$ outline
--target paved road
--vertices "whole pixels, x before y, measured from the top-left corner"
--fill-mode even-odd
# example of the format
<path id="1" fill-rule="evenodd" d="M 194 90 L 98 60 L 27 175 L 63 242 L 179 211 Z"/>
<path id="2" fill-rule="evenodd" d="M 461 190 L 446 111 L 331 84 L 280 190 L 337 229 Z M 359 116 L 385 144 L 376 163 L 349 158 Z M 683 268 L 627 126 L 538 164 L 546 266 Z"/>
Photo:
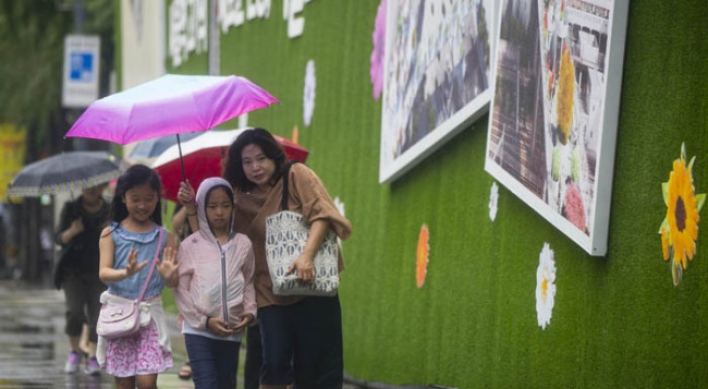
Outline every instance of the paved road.
<path id="1" fill-rule="evenodd" d="M 94 389 L 113 388 L 113 378 L 105 373 L 97 377 L 87 376 L 80 372 L 69 376 L 62 371 L 68 350 L 67 338 L 64 333 L 64 301 L 62 293 L 51 289 L 39 289 L 16 287 L 11 283 L 0 282 L 0 388 L 89 388 Z M 194 387 L 191 381 L 183 381 L 175 376 L 184 359 L 185 355 L 183 343 L 177 331 L 173 329 L 174 368 L 158 377 L 158 386 L 162 389 L 188 389 Z"/>

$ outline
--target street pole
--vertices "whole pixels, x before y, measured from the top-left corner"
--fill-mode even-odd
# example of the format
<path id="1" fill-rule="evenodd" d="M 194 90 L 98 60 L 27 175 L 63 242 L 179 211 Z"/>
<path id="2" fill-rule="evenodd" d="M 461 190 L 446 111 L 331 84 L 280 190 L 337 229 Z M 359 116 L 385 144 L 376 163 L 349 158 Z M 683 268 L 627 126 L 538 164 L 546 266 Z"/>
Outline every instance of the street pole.
<path id="1" fill-rule="evenodd" d="M 73 8 L 74 18 L 74 33 L 78 35 L 83 33 L 86 15 L 84 4 L 84 0 L 75 0 Z M 78 137 L 73 137 L 73 150 L 89 150 L 89 143 L 87 139 Z M 84 111 L 82 109 L 74 108 L 69 110 L 71 119 L 70 123 L 74 123 Z"/>

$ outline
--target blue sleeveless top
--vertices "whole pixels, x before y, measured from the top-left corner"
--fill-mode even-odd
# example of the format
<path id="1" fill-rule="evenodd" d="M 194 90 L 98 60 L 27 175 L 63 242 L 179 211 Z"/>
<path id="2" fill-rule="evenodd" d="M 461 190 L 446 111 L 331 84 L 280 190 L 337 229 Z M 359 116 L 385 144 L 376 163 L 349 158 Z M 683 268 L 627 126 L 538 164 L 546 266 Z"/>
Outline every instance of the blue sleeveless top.
<path id="1" fill-rule="evenodd" d="M 157 248 L 160 226 L 156 226 L 152 231 L 141 233 L 132 232 L 125 229 L 118 223 L 111 221 L 110 226 L 112 230 L 111 234 L 114 242 L 114 259 L 113 268 L 122 269 L 126 267 L 131 248 L 138 249 L 137 260 L 138 264 L 148 261 L 152 262 Z M 108 284 L 108 292 L 118 296 L 130 299 L 137 299 L 149 272 L 149 264 L 132 276 L 118 282 Z M 166 284 L 155 267 L 143 297 L 145 301 L 161 294 Z M 163 230 L 162 239 L 158 261 L 162 258 L 163 251 L 167 240 L 167 234 Z"/>

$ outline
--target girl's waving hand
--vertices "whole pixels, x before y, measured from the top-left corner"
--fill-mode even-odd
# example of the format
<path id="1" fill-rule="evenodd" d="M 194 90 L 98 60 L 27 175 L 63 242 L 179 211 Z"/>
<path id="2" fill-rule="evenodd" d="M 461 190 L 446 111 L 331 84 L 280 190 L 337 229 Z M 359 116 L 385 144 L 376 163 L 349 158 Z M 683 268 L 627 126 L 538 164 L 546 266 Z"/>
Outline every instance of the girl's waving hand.
<path id="1" fill-rule="evenodd" d="M 176 261 L 176 254 L 177 250 L 172 246 L 166 246 L 163 252 L 162 260 L 157 264 L 157 269 L 160 274 L 164 280 L 167 286 L 173 288 L 177 286 L 179 280 L 178 273 L 178 269 L 179 265 Z"/>

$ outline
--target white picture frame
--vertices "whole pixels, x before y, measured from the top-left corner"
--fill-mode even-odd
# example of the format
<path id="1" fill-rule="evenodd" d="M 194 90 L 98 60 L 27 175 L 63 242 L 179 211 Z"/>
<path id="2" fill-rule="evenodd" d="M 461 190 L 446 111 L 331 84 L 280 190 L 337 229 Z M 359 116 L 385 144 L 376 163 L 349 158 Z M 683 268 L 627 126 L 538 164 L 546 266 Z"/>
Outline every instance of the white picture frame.
<path id="1" fill-rule="evenodd" d="M 624 50 L 629 2 L 625 0 L 503 0 L 499 15 L 498 42 L 493 73 L 495 89 L 490 109 L 485 169 L 503 185 L 591 255 L 602 256 L 606 255 L 616 138 L 618 122 Z"/>
<path id="2" fill-rule="evenodd" d="M 490 84 L 494 43 L 496 0 L 388 0 L 384 71 L 379 182 L 388 183 L 398 178 L 459 132 L 488 112 L 492 89 Z"/>

